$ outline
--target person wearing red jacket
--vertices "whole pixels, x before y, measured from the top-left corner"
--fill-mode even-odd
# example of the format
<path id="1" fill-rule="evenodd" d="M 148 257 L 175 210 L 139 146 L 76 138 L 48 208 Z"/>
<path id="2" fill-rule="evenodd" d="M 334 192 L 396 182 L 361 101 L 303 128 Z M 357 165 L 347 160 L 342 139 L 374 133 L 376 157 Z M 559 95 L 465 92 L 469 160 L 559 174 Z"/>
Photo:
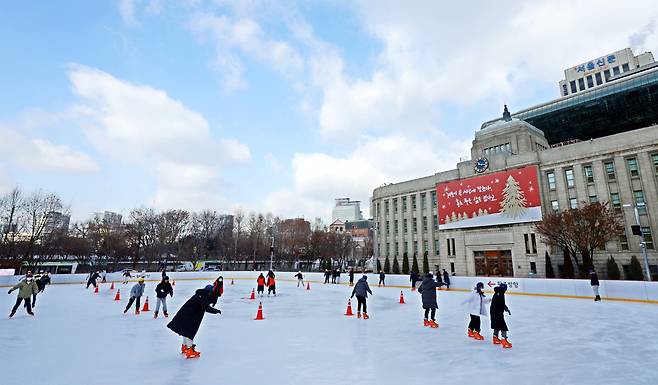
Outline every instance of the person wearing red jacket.
<path id="1" fill-rule="evenodd" d="M 264 275 L 261 272 L 257 279 L 257 292 L 261 297 L 264 293 L 264 291 L 265 283 L 266 283 Z"/>
<path id="2" fill-rule="evenodd" d="M 272 275 L 268 275 L 267 281 L 268 291 L 268 296 L 270 296 L 270 294 L 274 294 L 275 297 L 276 295 L 276 288 L 274 274 L 270 274 Z"/>

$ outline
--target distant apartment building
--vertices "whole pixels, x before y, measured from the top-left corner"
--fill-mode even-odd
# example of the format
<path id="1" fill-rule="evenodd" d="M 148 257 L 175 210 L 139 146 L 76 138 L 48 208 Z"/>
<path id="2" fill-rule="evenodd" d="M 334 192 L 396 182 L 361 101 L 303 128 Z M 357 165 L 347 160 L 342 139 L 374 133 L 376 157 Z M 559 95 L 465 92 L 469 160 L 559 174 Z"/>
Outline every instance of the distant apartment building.
<path id="1" fill-rule="evenodd" d="M 57 231 L 68 233 L 69 226 L 70 222 L 70 215 L 59 212 L 54 211 L 47 214 L 45 218 L 45 223 L 43 231 L 44 234 L 50 234 Z"/>
<path id="2" fill-rule="evenodd" d="M 107 211 L 95 213 L 93 218 L 97 221 L 107 225 L 112 228 L 117 228 L 121 227 L 122 223 L 122 215 L 115 212 Z"/>

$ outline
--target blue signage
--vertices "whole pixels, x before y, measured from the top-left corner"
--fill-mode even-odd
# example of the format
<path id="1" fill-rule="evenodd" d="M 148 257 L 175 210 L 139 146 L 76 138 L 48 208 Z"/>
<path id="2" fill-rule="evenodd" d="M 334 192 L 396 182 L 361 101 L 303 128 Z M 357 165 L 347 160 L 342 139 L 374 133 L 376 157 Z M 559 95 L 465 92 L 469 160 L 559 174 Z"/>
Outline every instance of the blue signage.
<path id="1" fill-rule="evenodd" d="M 606 57 L 602 57 L 597 59 L 597 60 L 575 66 L 574 69 L 577 72 L 582 72 L 591 71 L 599 67 L 603 67 L 607 64 L 611 64 L 616 62 L 616 55 L 612 54 Z"/>

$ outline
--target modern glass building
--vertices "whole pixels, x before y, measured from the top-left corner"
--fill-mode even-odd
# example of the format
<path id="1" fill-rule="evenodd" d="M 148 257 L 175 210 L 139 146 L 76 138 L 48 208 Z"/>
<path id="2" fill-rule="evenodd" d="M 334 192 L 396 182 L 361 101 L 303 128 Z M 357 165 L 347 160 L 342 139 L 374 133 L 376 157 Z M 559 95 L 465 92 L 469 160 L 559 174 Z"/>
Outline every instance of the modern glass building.
<path id="1" fill-rule="evenodd" d="M 588 140 L 633 130 L 658 124 L 658 62 L 617 76 L 608 83 L 591 90 L 562 98 L 513 113 L 512 117 L 522 120 L 543 131 L 547 140 L 550 145 L 573 140 Z M 485 128 L 502 119 L 496 119 L 484 123 L 480 129 Z"/>

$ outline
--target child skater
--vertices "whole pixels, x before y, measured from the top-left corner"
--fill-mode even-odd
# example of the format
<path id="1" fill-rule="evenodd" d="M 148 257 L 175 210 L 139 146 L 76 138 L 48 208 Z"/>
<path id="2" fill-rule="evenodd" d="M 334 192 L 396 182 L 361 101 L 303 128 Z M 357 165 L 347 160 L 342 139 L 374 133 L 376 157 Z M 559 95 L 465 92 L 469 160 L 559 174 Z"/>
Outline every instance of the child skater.
<path id="1" fill-rule="evenodd" d="M 354 287 L 351 297 L 352 298 L 356 295 L 358 303 L 357 310 L 357 318 L 361 318 L 361 309 L 363 306 L 363 320 L 369 319 L 367 312 L 367 302 L 366 304 L 368 293 L 373 294 L 367 282 L 367 276 L 363 275 L 362 279 L 359 279 Z"/>
<path id="2" fill-rule="evenodd" d="M 265 282 L 265 278 L 263 274 L 261 272 L 257 279 L 257 294 L 262 297 L 264 293 Z"/>
<path id="3" fill-rule="evenodd" d="M 220 310 L 210 306 L 210 296 L 213 289 L 213 285 L 207 285 L 205 288 L 196 290 L 195 294 L 181 307 L 167 327 L 184 338 L 181 348 L 181 352 L 187 358 L 199 358 L 201 353 L 195 350 L 196 345 L 193 340 L 198 330 L 206 312 L 213 314 L 221 314 Z"/>
<path id="4" fill-rule="evenodd" d="M 505 293 L 507 289 L 507 285 L 505 283 L 501 283 L 500 285 L 494 288 L 494 294 L 491 300 L 490 312 L 491 320 L 491 327 L 493 330 L 493 344 L 501 344 L 503 348 L 512 348 L 512 344 L 508 341 L 507 336 L 508 329 L 504 317 L 504 313 L 506 310 L 510 316 L 512 314 L 505 303 Z M 499 332 L 502 332 L 502 340 L 498 338 Z"/>
<path id="5" fill-rule="evenodd" d="M 428 326 L 432 328 L 438 328 L 439 326 L 435 319 L 436 311 L 438 307 L 436 289 L 441 286 L 441 285 L 434 281 L 432 273 L 427 273 L 421 284 L 416 291 L 422 295 L 422 304 L 424 311 L 424 326 Z M 431 315 L 430 319 L 427 318 Z"/>
<path id="6" fill-rule="evenodd" d="M 472 293 L 469 296 L 462 304 L 467 304 L 470 312 L 470 322 L 468 326 L 468 336 L 477 340 L 482 340 L 485 338 L 480 335 L 480 327 L 481 325 L 480 316 L 487 316 L 486 306 L 491 300 L 485 297 L 483 290 L 484 286 L 483 282 L 478 282 Z"/>

